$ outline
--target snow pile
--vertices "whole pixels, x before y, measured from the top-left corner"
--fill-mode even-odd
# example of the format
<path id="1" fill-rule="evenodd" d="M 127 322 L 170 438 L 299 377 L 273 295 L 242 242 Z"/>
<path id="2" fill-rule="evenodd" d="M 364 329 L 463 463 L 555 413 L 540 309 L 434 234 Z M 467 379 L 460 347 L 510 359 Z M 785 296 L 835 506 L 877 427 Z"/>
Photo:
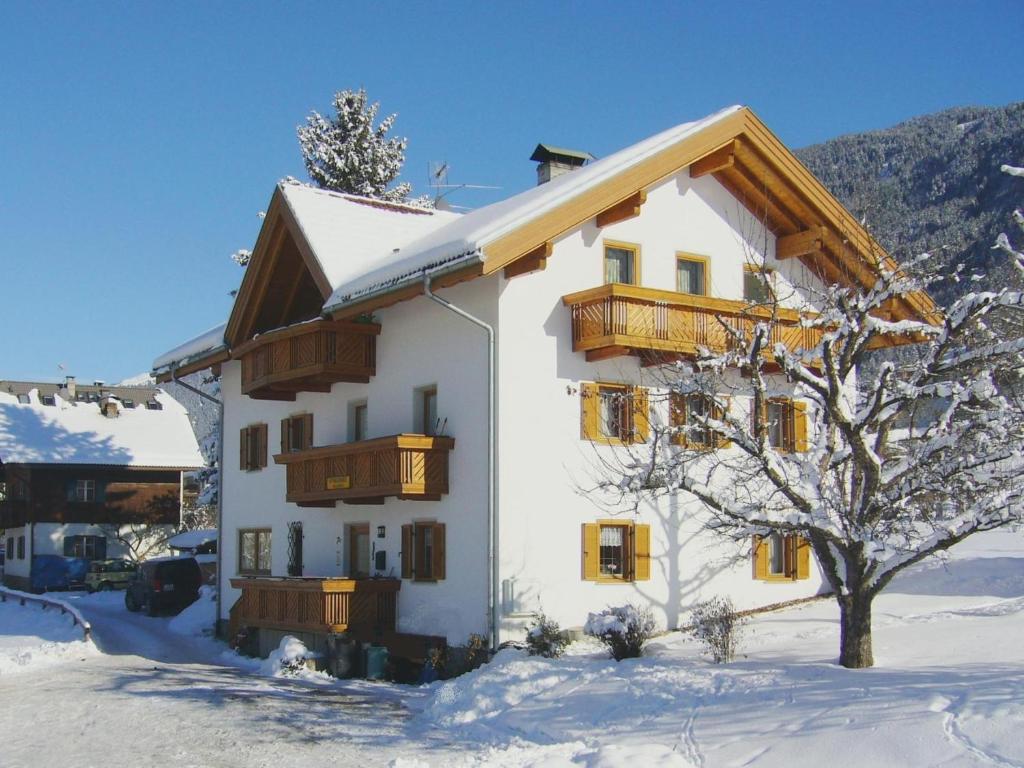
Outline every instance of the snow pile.
<path id="1" fill-rule="evenodd" d="M 319 654 L 308 650 L 304 643 L 294 636 L 286 635 L 281 641 L 278 648 L 270 654 L 260 667 L 261 674 L 273 677 L 326 677 L 321 673 L 317 673 L 308 669 L 305 664 L 307 660 L 320 658 Z"/>
<path id="2" fill-rule="evenodd" d="M 199 598 L 170 620 L 167 628 L 174 634 L 185 636 L 212 636 L 216 619 L 216 593 L 213 587 L 205 585 L 200 588 Z"/>
<path id="3" fill-rule="evenodd" d="M 37 670 L 67 661 L 78 660 L 96 653 L 96 649 L 91 642 L 83 640 L 82 626 L 76 626 L 71 614 L 62 614 L 56 607 L 41 608 L 38 604 L 28 603 L 24 606 L 12 600 L 0 604 L 0 677 Z"/>

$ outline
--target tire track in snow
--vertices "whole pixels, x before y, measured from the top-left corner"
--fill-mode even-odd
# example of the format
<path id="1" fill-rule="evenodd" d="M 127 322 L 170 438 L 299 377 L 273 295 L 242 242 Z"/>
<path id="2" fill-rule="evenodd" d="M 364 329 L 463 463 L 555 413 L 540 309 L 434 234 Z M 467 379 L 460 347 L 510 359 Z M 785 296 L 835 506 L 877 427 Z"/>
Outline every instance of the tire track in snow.
<path id="1" fill-rule="evenodd" d="M 964 694 L 955 700 L 942 696 L 937 697 L 929 709 L 935 712 L 940 712 L 944 715 L 943 720 L 943 731 L 948 742 L 963 749 L 987 763 L 1000 768 L 1024 768 L 1021 764 L 1009 760 L 998 754 L 986 751 L 973 742 L 964 732 L 961 725 L 960 717 L 968 698 Z"/>

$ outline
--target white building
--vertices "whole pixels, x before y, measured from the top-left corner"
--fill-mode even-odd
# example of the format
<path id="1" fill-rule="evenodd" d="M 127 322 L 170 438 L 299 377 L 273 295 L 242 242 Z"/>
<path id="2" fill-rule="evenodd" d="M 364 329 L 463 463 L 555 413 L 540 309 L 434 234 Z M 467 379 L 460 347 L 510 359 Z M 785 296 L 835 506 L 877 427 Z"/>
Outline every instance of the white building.
<path id="1" fill-rule="evenodd" d="M 751 306 L 771 283 L 786 344 L 813 345 L 798 317 L 815 310 L 815 294 L 831 281 L 870 282 L 881 248 L 748 109 L 735 107 L 672 129 L 580 168 L 584 155 L 538 147 L 544 184 L 466 215 L 412 208 L 289 184 L 277 187 L 228 323 L 154 361 L 163 379 L 213 366 L 222 374 L 225 466 L 222 484 L 221 619 L 266 630 L 375 634 L 397 646 L 411 634 L 441 636 L 462 645 L 471 632 L 490 636 L 492 644 L 519 637 L 541 609 L 564 626 L 579 626 L 589 611 L 627 602 L 647 603 L 665 627 L 677 626 L 695 601 L 726 594 L 744 609 L 816 594 L 823 583 L 806 547 L 794 539 L 733 543 L 704 532 L 699 504 L 683 495 L 636 510 L 608 510 L 589 489 L 602 469 L 647 442 L 657 426 L 686 420 L 660 389 L 662 365 L 726 343 L 719 319 L 735 326 L 765 316 Z M 798 451 L 807 430 L 803 404 L 783 399 L 791 389 L 780 379 L 773 441 Z M 927 298 L 893 310 L 907 317 L 924 312 Z M 493 333 L 493 390 L 489 378 L 487 325 Z M 750 408 L 740 394 L 730 408 Z"/>

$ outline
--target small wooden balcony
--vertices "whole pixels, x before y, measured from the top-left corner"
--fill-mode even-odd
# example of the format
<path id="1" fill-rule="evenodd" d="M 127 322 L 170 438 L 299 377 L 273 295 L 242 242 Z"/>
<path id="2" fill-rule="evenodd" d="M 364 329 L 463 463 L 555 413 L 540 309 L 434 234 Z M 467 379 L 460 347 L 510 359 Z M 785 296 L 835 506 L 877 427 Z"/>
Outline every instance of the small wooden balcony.
<path id="1" fill-rule="evenodd" d="M 656 363 L 675 358 L 697 356 L 699 346 L 719 353 L 728 351 L 733 341 L 732 329 L 750 338 L 754 325 L 770 319 L 771 313 L 767 308 L 751 306 L 745 302 L 658 290 L 623 284 L 607 284 L 596 288 L 564 296 L 563 304 L 571 308 L 573 351 L 585 352 L 588 362 L 624 355 L 638 355 L 647 363 Z M 794 350 L 814 348 L 821 339 L 822 329 L 800 327 L 801 314 L 795 310 L 779 308 L 770 343 L 766 353 L 779 341 Z"/>
<path id="2" fill-rule="evenodd" d="M 232 636 L 242 627 L 254 627 L 287 631 L 326 633 L 351 632 L 357 635 L 371 637 L 396 630 L 397 594 L 402 584 L 399 579 L 299 578 L 240 577 L 231 579 L 232 587 L 241 590 L 241 595 L 229 613 Z"/>
<path id="3" fill-rule="evenodd" d="M 348 503 L 381 504 L 387 496 L 403 499 L 435 501 L 448 492 L 448 455 L 454 446 L 454 438 L 412 434 L 400 434 L 392 436 L 313 448 L 274 456 L 274 461 L 287 467 L 286 500 L 304 506 L 332 506 L 338 500 Z"/>
<path id="4" fill-rule="evenodd" d="M 242 374 L 241 391 L 253 399 L 294 400 L 297 392 L 328 392 L 335 382 L 367 382 L 375 373 L 376 336 L 381 332 L 379 324 L 333 321 L 319 319 L 263 334 L 234 349 L 233 356 L 241 360 Z"/>

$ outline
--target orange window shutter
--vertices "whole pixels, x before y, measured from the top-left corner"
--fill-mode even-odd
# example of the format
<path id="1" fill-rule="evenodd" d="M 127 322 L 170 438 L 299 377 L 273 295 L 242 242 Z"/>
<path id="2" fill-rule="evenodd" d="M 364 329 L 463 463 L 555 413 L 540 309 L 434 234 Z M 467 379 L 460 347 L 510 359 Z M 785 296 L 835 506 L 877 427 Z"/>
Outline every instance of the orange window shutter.
<path id="1" fill-rule="evenodd" d="M 261 424 L 256 427 L 257 453 L 257 464 L 259 468 L 265 468 L 267 465 L 267 454 L 268 450 L 267 439 L 267 424 Z"/>
<path id="2" fill-rule="evenodd" d="M 291 451 L 290 442 L 290 418 L 283 418 L 280 423 L 281 430 L 280 433 L 280 441 L 281 453 L 287 453 Z"/>
<path id="3" fill-rule="evenodd" d="M 644 443 L 648 440 L 650 430 L 649 415 L 649 407 L 648 390 L 644 387 L 632 387 L 632 398 L 633 442 Z"/>
<path id="4" fill-rule="evenodd" d="M 794 428 L 794 450 L 798 452 L 803 452 L 808 450 L 808 421 L 807 406 L 806 402 L 800 401 L 795 401 L 792 403 Z"/>
<path id="5" fill-rule="evenodd" d="M 247 446 L 249 428 L 241 428 L 239 437 L 240 461 L 239 469 L 244 471 L 249 469 L 248 462 Z"/>
<path id="6" fill-rule="evenodd" d="M 406 579 L 412 579 L 413 538 L 413 526 L 410 524 L 401 525 L 401 578 Z"/>
<path id="7" fill-rule="evenodd" d="M 583 580 L 598 580 L 600 573 L 600 526 L 596 524 L 582 524 L 582 546 Z"/>
<path id="8" fill-rule="evenodd" d="M 313 447 L 313 413 L 302 415 L 303 423 L 303 438 L 304 444 L 301 449 L 309 449 Z"/>
<path id="9" fill-rule="evenodd" d="M 796 578 L 796 537 L 792 535 L 784 535 L 783 540 L 784 564 L 783 574 L 788 578 Z"/>
<path id="10" fill-rule="evenodd" d="M 686 409 L 685 396 L 677 392 L 671 392 L 669 400 L 669 425 L 674 428 L 679 428 L 684 426 L 686 422 Z M 671 443 L 686 447 L 686 434 L 678 430 L 671 435 Z"/>
<path id="11" fill-rule="evenodd" d="M 645 524 L 638 524 L 634 526 L 634 547 L 635 557 L 634 580 L 639 581 L 643 581 L 650 580 L 651 576 L 650 557 L 650 526 Z"/>
<path id="12" fill-rule="evenodd" d="M 810 576 L 810 568 L 811 546 L 809 541 L 805 538 L 800 536 L 796 536 L 796 579 L 808 579 Z"/>
<path id="13" fill-rule="evenodd" d="M 443 580 L 445 576 L 446 547 L 445 542 L 445 524 L 436 522 L 433 526 L 433 540 L 434 544 L 433 551 L 432 573 L 434 580 Z"/>
<path id="14" fill-rule="evenodd" d="M 768 540 L 759 536 L 754 536 L 752 542 L 753 564 L 753 577 L 756 579 L 768 579 L 769 575 L 768 571 L 769 563 Z"/>
<path id="15" fill-rule="evenodd" d="M 580 387 L 581 409 L 581 439 L 594 440 L 600 436 L 599 421 L 600 410 L 599 399 L 599 390 L 597 385 L 592 383 L 582 383 Z"/>

